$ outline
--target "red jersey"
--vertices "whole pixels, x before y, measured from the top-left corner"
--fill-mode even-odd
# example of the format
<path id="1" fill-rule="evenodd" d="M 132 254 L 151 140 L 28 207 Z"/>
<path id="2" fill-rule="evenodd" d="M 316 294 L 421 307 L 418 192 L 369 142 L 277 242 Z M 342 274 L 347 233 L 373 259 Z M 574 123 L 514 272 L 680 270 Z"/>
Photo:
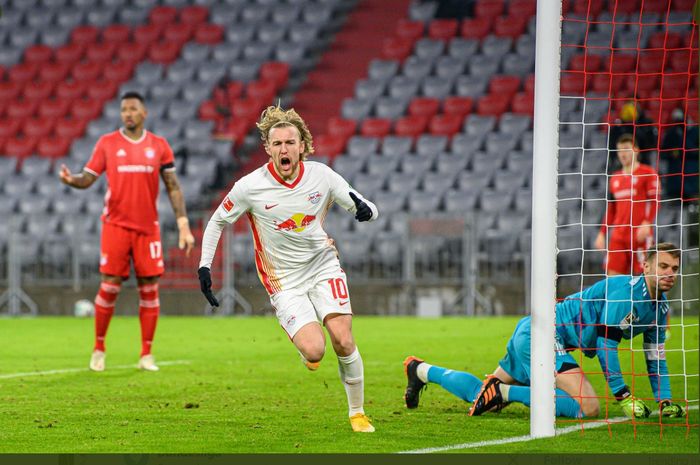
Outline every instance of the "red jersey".
<path id="1" fill-rule="evenodd" d="M 84 170 L 96 176 L 106 172 L 108 188 L 105 197 L 105 206 L 101 221 L 145 233 L 150 234 L 158 230 L 158 216 L 156 204 L 159 191 L 159 178 L 161 170 L 174 170 L 174 156 L 171 148 L 164 138 L 144 130 L 142 137 L 135 141 L 124 135 L 121 129 L 102 136 L 98 141 Z"/>
<path id="2" fill-rule="evenodd" d="M 625 173 L 621 170 L 616 171 L 609 179 L 609 198 L 605 220 L 600 231 L 605 234 L 609 226 L 614 226 L 612 233 L 612 238 L 621 240 L 631 237 L 631 227 L 639 226 L 644 222 L 654 225 L 658 207 L 659 193 L 657 172 L 650 166 L 645 164 L 639 164 L 631 175 Z"/>

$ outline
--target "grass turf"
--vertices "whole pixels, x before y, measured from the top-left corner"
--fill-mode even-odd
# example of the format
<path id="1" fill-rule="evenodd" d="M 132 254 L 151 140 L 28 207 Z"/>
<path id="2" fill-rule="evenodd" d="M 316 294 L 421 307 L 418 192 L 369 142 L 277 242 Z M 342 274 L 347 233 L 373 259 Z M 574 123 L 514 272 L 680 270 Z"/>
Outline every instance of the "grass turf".
<path id="1" fill-rule="evenodd" d="M 345 394 L 338 377 L 335 357 L 330 346 L 318 372 L 308 372 L 275 320 L 268 318 L 233 318 L 161 317 L 154 347 L 157 360 L 187 362 L 163 367 L 157 374 L 135 370 L 140 345 L 137 318 L 114 317 L 107 340 L 107 371 L 98 374 L 86 370 L 92 343 L 92 319 L 59 318 L 0 319 L 4 355 L 0 373 L 0 429 L 3 433 L 0 453 L 389 453 L 502 439 L 529 434 L 529 409 L 514 403 L 501 413 L 472 418 L 466 416 L 468 405 L 433 384 L 423 394 L 419 409 L 407 411 L 402 398 L 405 382 L 402 360 L 411 353 L 435 364 L 472 372 L 479 377 L 494 370 L 517 318 L 449 318 L 433 320 L 406 318 L 355 317 L 354 333 L 364 359 L 366 408 L 378 431 L 373 434 L 352 434 L 348 421 Z M 688 422 L 678 419 L 650 420 L 656 424 L 633 425 L 629 422 L 538 440 L 453 450 L 448 453 L 480 452 L 517 453 L 698 453 L 698 426 L 698 410 L 691 410 Z M 689 399 L 698 399 L 698 331 L 696 325 L 682 331 L 677 326 L 667 348 L 671 373 L 682 373 L 684 360 L 689 377 L 675 376 L 671 379 L 676 397 L 687 389 Z M 589 376 L 600 395 L 606 392 L 603 376 L 597 373 Z M 12 374 L 78 368 L 73 372 L 25 376 Z M 650 396 L 646 376 L 633 377 L 640 390 Z M 615 402 L 608 402 L 609 417 L 623 415 Z M 600 371 L 597 361 L 585 359 L 585 370 Z M 645 372 L 643 358 L 638 354 L 633 362 L 638 371 Z M 631 365 L 628 355 L 623 353 L 623 370 Z M 559 419 L 558 428 L 573 425 Z M 692 352 L 673 351 L 683 345 Z"/>

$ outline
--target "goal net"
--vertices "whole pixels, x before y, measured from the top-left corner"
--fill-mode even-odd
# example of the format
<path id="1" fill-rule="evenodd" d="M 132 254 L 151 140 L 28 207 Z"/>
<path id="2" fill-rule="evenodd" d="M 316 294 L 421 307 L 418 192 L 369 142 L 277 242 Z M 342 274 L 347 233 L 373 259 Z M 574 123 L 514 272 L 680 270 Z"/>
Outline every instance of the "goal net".
<path id="1" fill-rule="evenodd" d="M 670 338 L 665 345 L 673 401 L 690 409 L 686 419 L 660 418 L 647 371 L 644 338 L 622 339 L 619 346 L 621 372 L 633 395 L 652 407 L 651 417 L 629 420 L 636 428 L 645 425 L 688 428 L 698 426 L 698 235 L 698 30 L 693 15 L 694 0 L 574 0 L 562 2 L 557 226 L 557 298 L 583 290 L 610 274 L 641 274 L 638 262 L 644 251 L 660 242 L 672 242 L 681 249 L 680 271 L 674 289 L 666 295 L 670 303 L 670 319 L 658 323 Z M 575 420 L 581 422 L 606 420 L 611 425 L 622 421 L 623 412 L 604 380 L 604 373 L 595 358 L 587 359 L 580 350 L 572 353 L 593 384 L 600 404 L 599 418 Z M 568 421 L 559 417 L 557 424 Z"/>

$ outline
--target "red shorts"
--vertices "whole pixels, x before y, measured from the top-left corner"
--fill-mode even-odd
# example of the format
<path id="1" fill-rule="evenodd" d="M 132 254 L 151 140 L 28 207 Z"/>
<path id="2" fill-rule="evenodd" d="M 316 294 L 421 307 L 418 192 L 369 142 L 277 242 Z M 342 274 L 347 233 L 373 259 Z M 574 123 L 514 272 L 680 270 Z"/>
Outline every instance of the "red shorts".
<path id="1" fill-rule="evenodd" d="M 643 244 L 636 244 L 632 245 L 629 240 L 619 240 L 609 239 L 608 249 L 605 266 L 606 274 L 612 271 L 621 274 L 638 274 L 642 273 L 644 260 L 647 247 Z"/>
<path id="2" fill-rule="evenodd" d="M 159 276 L 164 273 L 164 264 L 159 230 L 151 234 L 145 234 L 108 223 L 103 223 L 101 242 L 100 273 L 128 278 L 130 269 L 130 259 L 133 258 L 135 272 L 137 277 L 148 277 Z"/>

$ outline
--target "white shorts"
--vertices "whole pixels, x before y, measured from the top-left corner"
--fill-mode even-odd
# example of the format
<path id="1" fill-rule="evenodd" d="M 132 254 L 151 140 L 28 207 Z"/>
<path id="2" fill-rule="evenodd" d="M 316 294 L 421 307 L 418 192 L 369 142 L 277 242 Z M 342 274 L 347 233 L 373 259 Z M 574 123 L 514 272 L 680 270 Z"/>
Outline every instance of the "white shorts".
<path id="1" fill-rule="evenodd" d="M 271 303 L 276 312 L 277 319 L 291 341 L 300 328 L 313 321 L 323 323 L 326 317 L 331 314 L 352 314 L 351 306 L 345 273 L 341 269 L 336 273 L 322 278 L 307 286 L 278 292 L 270 296 Z"/>

